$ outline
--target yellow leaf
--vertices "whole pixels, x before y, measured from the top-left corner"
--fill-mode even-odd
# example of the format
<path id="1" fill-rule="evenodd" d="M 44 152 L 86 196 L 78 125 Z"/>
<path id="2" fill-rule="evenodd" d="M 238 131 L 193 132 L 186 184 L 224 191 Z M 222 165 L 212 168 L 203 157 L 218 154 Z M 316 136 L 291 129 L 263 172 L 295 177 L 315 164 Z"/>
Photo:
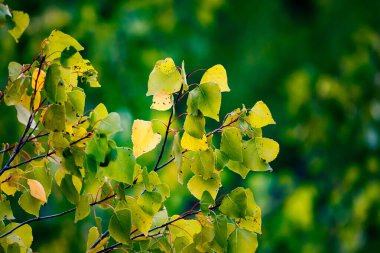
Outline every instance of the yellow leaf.
<path id="1" fill-rule="evenodd" d="M 276 124 L 272 117 L 271 113 L 269 109 L 264 102 L 260 101 L 258 101 L 250 111 L 247 119 L 250 125 L 254 128 L 260 128 L 270 124 Z"/>
<path id="2" fill-rule="evenodd" d="M 181 140 L 181 146 L 185 149 L 193 151 L 203 151 L 208 149 L 210 147 L 208 147 L 206 135 L 203 135 L 202 139 L 198 139 L 193 137 L 185 132 L 184 133 Z"/>
<path id="3" fill-rule="evenodd" d="M 260 158 L 264 160 L 264 161 L 268 163 L 274 160 L 277 156 L 279 152 L 279 144 L 275 141 L 271 139 L 267 138 L 259 137 L 257 137 L 255 138 L 257 150 Z"/>
<path id="4" fill-rule="evenodd" d="M 247 230 L 260 234 L 262 233 L 261 230 L 261 210 L 259 206 L 256 206 L 254 215 L 252 216 L 248 216 L 245 218 L 240 219 L 239 223 L 238 221 L 238 226 Z"/>
<path id="5" fill-rule="evenodd" d="M 227 82 L 227 76 L 225 68 L 220 64 L 217 64 L 206 71 L 202 77 L 202 78 L 199 84 L 212 82 L 218 84 L 219 88 L 220 88 L 221 92 L 228 92 L 231 90 L 230 89 Z"/>
<path id="6" fill-rule="evenodd" d="M 30 179 L 28 179 L 27 182 L 30 188 L 30 192 L 31 196 L 32 196 L 37 199 L 45 203 L 47 202 L 46 195 L 45 191 L 41 183 L 36 180 Z"/>
<path id="7" fill-rule="evenodd" d="M 161 111 L 165 111 L 171 108 L 173 104 L 172 99 L 172 95 L 164 93 L 159 92 L 153 95 L 153 102 L 150 108 L 153 109 Z"/>
<path id="8" fill-rule="evenodd" d="M 32 85 L 33 91 L 35 88 L 38 92 L 42 90 L 44 85 L 46 74 L 43 70 L 35 69 L 32 75 Z M 38 76 L 38 80 L 37 78 Z"/>
<path id="9" fill-rule="evenodd" d="M 208 191 L 211 195 L 214 201 L 216 197 L 220 187 L 222 186 L 221 183 L 220 176 L 214 173 L 212 177 L 208 179 L 204 179 L 202 176 L 198 175 L 194 175 L 189 181 L 187 185 L 187 187 L 194 197 L 195 197 L 200 200 L 204 191 Z"/>
<path id="10" fill-rule="evenodd" d="M 148 121 L 139 120 L 135 120 L 132 127 L 132 135 L 133 149 L 133 153 L 136 158 L 143 154 L 148 152 L 152 150 L 160 143 L 161 139 L 161 135 L 153 132 L 152 126 L 152 122 Z"/>
<path id="11" fill-rule="evenodd" d="M 196 220 L 190 220 L 180 219 L 170 224 L 170 230 L 173 236 L 176 237 L 185 237 L 191 242 L 193 242 L 193 238 L 196 234 L 200 233 L 202 228 L 200 223 Z M 179 217 L 178 215 L 174 215 L 171 219 L 172 220 L 178 219 Z"/>

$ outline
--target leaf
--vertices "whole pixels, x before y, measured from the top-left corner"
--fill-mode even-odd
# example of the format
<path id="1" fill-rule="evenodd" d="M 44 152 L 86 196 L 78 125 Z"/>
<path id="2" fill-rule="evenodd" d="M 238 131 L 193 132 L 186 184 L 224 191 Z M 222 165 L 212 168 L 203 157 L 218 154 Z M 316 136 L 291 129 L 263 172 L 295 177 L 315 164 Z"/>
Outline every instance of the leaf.
<path id="1" fill-rule="evenodd" d="M 62 32 L 57 30 L 53 30 L 46 41 L 45 40 L 44 51 L 48 61 L 53 61 L 53 60 L 61 57 L 61 53 L 66 49 L 69 49 L 71 45 L 76 51 L 80 51 L 84 49 L 74 38 Z"/>
<path id="2" fill-rule="evenodd" d="M 38 217 L 39 215 L 40 208 L 43 202 L 31 196 L 30 192 L 29 191 L 25 191 L 20 197 L 18 201 L 18 203 L 22 209 L 26 212 L 35 216 Z"/>
<path id="3" fill-rule="evenodd" d="M 227 245 L 227 220 L 225 216 L 218 215 L 215 220 L 213 224 L 214 224 L 214 230 L 215 235 L 213 240 L 211 244 L 211 248 L 215 250 L 217 252 L 225 252 L 225 249 Z"/>
<path id="4" fill-rule="evenodd" d="M 224 129 L 222 133 L 221 144 L 220 150 L 226 154 L 230 160 L 239 161 L 241 162 L 243 160 L 242 149 L 242 137 L 239 129 L 234 127 L 228 127 Z"/>
<path id="5" fill-rule="evenodd" d="M 220 212 L 226 215 L 230 218 L 245 218 L 246 216 L 250 216 L 254 213 L 256 208 L 256 204 L 254 200 L 252 192 L 248 189 L 246 189 L 239 187 L 232 191 L 228 195 L 224 197 L 219 208 Z"/>
<path id="6" fill-rule="evenodd" d="M 23 66 L 21 64 L 12 61 L 12 62 L 9 63 L 8 68 L 9 77 L 11 82 L 14 82 L 19 77 L 22 72 L 22 70 Z M 0 5 L 1 7 L 1 3 Z"/>
<path id="7" fill-rule="evenodd" d="M 181 73 L 183 85 L 183 91 L 187 91 L 189 88 L 187 81 L 185 68 L 185 64 L 183 60 L 182 62 L 181 69 Z"/>
<path id="8" fill-rule="evenodd" d="M 153 95 L 157 93 L 171 94 L 179 91 L 182 83 L 182 79 L 181 75 L 178 71 L 174 62 L 172 58 L 166 58 L 165 60 L 161 60 L 157 61 L 154 68 L 150 74 L 148 82 L 148 87 L 147 96 Z"/>
<path id="9" fill-rule="evenodd" d="M 232 171 L 238 174 L 244 179 L 245 179 L 250 170 L 250 169 L 246 167 L 243 163 L 235 161 L 229 160 L 226 166 Z"/>
<path id="10" fill-rule="evenodd" d="M 133 198 L 129 196 L 126 196 L 126 200 L 128 204 L 128 208 L 129 208 L 131 212 L 131 216 L 132 224 L 136 227 L 145 235 L 147 235 L 150 228 L 153 222 L 153 216 L 150 215 L 144 212 L 141 207 L 137 204 L 137 201 Z"/>
<path id="11" fill-rule="evenodd" d="M 161 139 L 161 135 L 153 132 L 152 125 L 151 121 L 135 120 L 132 127 L 132 135 L 133 149 L 133 153 L 136 158 L 152 150 L 160 143 Z"/>
<path id="12" fill-rule="evenodd" d="M 4 100 L 6 105 L 10 106 L 11 105 L 16 105 L 20 103 L 22 97 L 25 92 L 26 88 L 29 84 L 29 79 L 25 78 L 19 78 L 11 82 L 8 82 L 8 84 L 5 89 Z"/>
<path id="13" fill-rule="evenodd" d="M 182 148 L 180 142 L 180 136 L 178 132 L 174 135 L 173 144 L 172 152 L 174 155 L 175 161 L 179 169 L 181 168 L 182 160 Z"/>
<path id="14" fill-rule="evenodd" d="M 60 185 L 60 187 L 63 193 L 69 202 L 73 204 L 77 205 L 79 200 L 79 195 L 77 190 L 74 184 L 72 176 L 66 174 L 62 179 Z"/>
<path id="15" fill-rule="evenodd" d="M 10 220 L 16 218 L 13 215 L 12 209 L 11 208 L 10 201 L 7 200 L 3 202 L 0 202 L 0 220 L 6 219 Z"/>
<path id="16" fill-rule="evenodd" d="M 11 16 L 11 14 L 7 5 L 4 5 L 2 2 L 4 1 L 0 1 L 0 28 L 4 26 L 6 22 L 6 16 L 12 17 Z"/>
<path id="17" fill-rule="evenodd" d="M 153 95 L 153 100 L 152 104 L 150 108 L 153 109 L 161 111 L 165 111 L 170 109 L 173 105 L 173 99 L 171 94 L 169 94 L 158 92 Z"/>
<path id="18" fill-rule="evenodd" d="M 188 113 L 193 114 L 197 116 L 198 110 L 202 112 L 204 116 L 209 117 L 219 122 L 219 112 L 221 104 L 221 93 L 220 89 L 218 85 L 213 83 L 202 83 L 197 87 L 190 92 L 188 96 L 187 104 L 188 108 L 187 109 Z"/>
<path id="19" fill-rule="evenodd" d="M 262 233 L 261 230 L 261 210 L 259 206 L 256 206 L 255 212 L 253 216 L 249 216 L 245 218 L 240 219 L 238 223 L 238 226 L 247 230 L 250 231 L 260 234 Z"/>
<path id="20" fill-rule="evenodd" d="M 46 74 L 44 71 L 37 68 L 33 71 L 32 78 L 32 88 L 38 92 L 39 92 L 43 89 L 45 80 Z"/>
<path id="21" fill-rule="evenodd" d="M 219 87 L 221 92 L 229 92 L 230 88 L 228 87 L 226 70 L 225 69 L 221 64 L 217 64 L 206 71 L 202 77 L 200 84 L 207 83 L 216 83 Z"/>
<path id="22" fill-rule="evenodd" d="M 256 143 L 256 138 L 252 139 L 245 142 L 243 142 L 243 164 L 249 169 L 253 171 L 272 171 L 272 168 L 260 158 L 258 151 L 258 149 Z"/>
<path id="23" fill-rule="evenodd" d="M 18 121 L 24 125 L 27 125 L 28 123 L 29 118 L 31 114 L 29 110 L 24 107 L 23 105 L 19 104 L 15 105 L 15 106 L 17 113 L 17 117 Z M 36 123 L 33 119 L 31 126 L 29 127 L 34 128 L 36 125 Z"/>
<path id="24" fill-rule="evenodd" d="M 131 225 L 131 211 L 128 209 L 119 209 L 121 210 L 116 210 L 112 216 L 109 223 L 109 230 L 110 234 L 115 240 L 124 244 L 126 244 L 130 242 Z"/>
<path id="25" fill-rule="evenodd" d="M 146 213 L 152 216 L 153 216 L 158 212 L 161 207 L 163 200 L 164 200 L 160 193 L 156 192 L 151 192 L 147 191 L 144 193 L 138 198 L 137 203 L 144 211 Z"/>
<path id="26" fill-rule="evenodd" d="M 249 112 L 249 114 L 247 118 L 247 120 L 252 127 L 255 128 L 260 128 L 266 126 L 270 124 L 276 124 L 272 117 L 272 116 L 269 109 L 263 101 L 258 101 Z"/>
<path id="27" fill-rule="evenodd" d="M 203 151 L 196 151 L 192 159 L 192 164 L 191 162 L 190 168 L 193 173 L 197 175 L 201 175 L 204 179 L 208 179 L 212 177 L 215 167 L 215 163 L 214 154 L 213 152 L 210 148 L 209 150 Z"/>
<path id="28" fill-rule="evenodd" d="M 210 147 L 208 147 L 206 135 L 203 135 L 202 139 L 198 139 L 193 137 L 185 132 L 184 133 L 181 140 L 181 146 L 185 149 L 195 151 L 201 151 L 206 150 Z"/>
<path id="29" fill-rule="evenodd" d="M 105 118 L 100 121 L 97 127 L 98 132 L 101 134 L 109 135 L 113 135 L 118 132 L 122 130 L 121 125 L 120 118 L 119 114 L 115 112 L 112 112 L 105 117 Z"/>
<path id="30" fill-rule="evenodd" d="M 192 195 L 196 197 L 199 201 L 202 197 L 204 191 L 208 191 L 211 195 L 213 199 L 215 199 L 220 187 L 221 187 L 221 181 L 219 175 L 215 174 L 212 175 L 214 176 L 208 179 L 203 179 L 202 176 L 198 175 L 194 175 L 189 181 L 187 185 L 188 188 Z"/>
<path id="31" fill-rule="evenodd" d="M 95 160 L 100 163 L 104 163 L 105 162 L 105 158 L 108 150 L 108 144 L 107 139 L 105 136 L 99 135 L 94 135 L 90 140 L 87 145 L 85 150 L 86 154 Z"/>
<path id="32" fill-rule="evenodd" d="M 77 117 L 82 116 L 84 112 L 85 102 L 85 93 L 80 89 L 76 89 L 67 93 L 68 97 L 68 99 L 70 102 L 70 104 Z M 67 107 L 66 110 L 68 109 Z"/>
<path id="33" fill-rule="evenodd" d="M 65 85 L 61 79 L 61 74 L 60 67 L 58 64 L 54 63 L 48 68 L 46 75 L 44 89 L 45 87 L 46 94 L 50 102 L 55 103 L 62 104 L 66 101 L 67 97 L 65 89 Z"/>
<path id="34" fill-rule="evenodd" d="M 32 196 L 37 199 L 45 203 L 47 202 L 46 195 L 44 188 L 41 183 L 36 180 L 30 179 L 28 179 L 27 182 L 30 188 L 30 192 L 31 196 Z"/>
<path id="35" fill-rule="evenodd" d="M 29 25 L 29 15 L 21 11 L 12 11 L 12 19 L 15 25 L 15 27 L 13 27 L 13 29 L 7 31 L 10 33 L 17 43 L 18 43 L 18 40 Z"/>
<path id="36" fill-rule="evenodd" d="M 266 162 L 268 163 L 274 160 L 277 156 L 279 152 L 279 144 L 275 141 L 271 139 L 268 138 L 256 137 L 255 140 L 258 153 L 260 158 L 264 160 L 264 162 Z"/>
<path id="37" fill-rule="evenodd" d="M 215 202 L 213 198 L 209 192 L 208 191 L 204 191 L 200 200 L 199 205 L 200 203 L 200 208 L 202 211 L 202 213 L 207 214 L 209 213 L 209 208 L 215 205 Z"/>
<path id="38" fill-rule="evenodd" d="M 171 233 L 176 237 L 184 237 L 188 239 L 190 243 L 193 242 L 193 237 L 200 232 L 201 232 L 201 226 L 199 222 L 195 220 L 190 220 L 180 219 L 174 222 L 173 221 L 170 225 L 169 224 Z M 177 219 L 180 217 L 177 215 L 173 215 L 171 218 L 172 221 Z"/>
<path id="39" fill-rule="evenodd" d="M 187 114 L 184 124 L 184 129 L 186 133 L 195 138 L 200 139 L 205 135 L 205 119 L 201 112 L 196 115 Z"/>
<path id="40" fill-rule="evenodd" d="M 104 104 L 102 103 L 101 103 L 97 105 L 91 113 L 90 116 L 90 122 L 93 127 L 94 127 L 103 119 L 107 117 L 108 113 L 108 112 Z"/>
<path id="41" fill-rule="evenodd" d="M 21 239 L 22 242 L 25 248 L 30 248 L 32 244 L 33 240 L 32 229 L 29 224 L 25 224 L 14 231 L 10 235 L 9 234 L 7 238 L 14 236 L 16 236 Z M 3 234 L 18 226 L 19 224 L 20 223 L 16 223 L 12 222 L 13 223 L 9 223 L 1 232 Z"/>
<path id="42" fill-rule="evenodd" d="M 65 123 L 65 108 L 63 105 L 53 104 L 48 107 L 48 108 L 44 113 L 42 122 L 45 128 L 51 131 L 56 132 L 62 132 L 64 131 L 66 126 Z"/>
<path id="43" fill-rule="evenodd" d="M 226 154 L 225 154 L 218 149 L 216 149 L 214 150 L 215 164 L 215 169 L 219 171 L 221 170 L 225 167 L 229 160 Z"/>
<path id="44" fill-rule="evenodd" d="M 126 183 L 131 185 L 133 184 L 135 168 L 136 162 L 131 149 L 122 147 L 116 147 L 116 151 L 114 156 L 109 163 L 108 166 L 103 169 L 103 174 L 113 180 L 120 182 Z"/>
<path id="45" fill-rule="evenodd" d="M 81 220 L 85 218 L 89 215 L 90 211 L 90 207 L 91 197 L 89 194 L 85 194 L 81 196 L 80 196 L 78 204 L 76 208 L 75 214 L 75 218 L 74 222 L 76 223 Z"/>
<path id="46" fill-rule="evenodd" d="M 100 239 L 100 235 L 98 230 L 96 226 L 94 226 L 90 228 L 88 234 L 86 248 L 88 251 L 94 243 L 99 239 Z"/>
<path id="47" fill-rule="evenodd" d="M 258 246 L 257 236 L 255 233 L 248 231 L 244 229 L 237 228 L 229 237 L 228 240 L 228 245 L 227 252 L 232 253 L 251 252 L 255 252 Z"/>

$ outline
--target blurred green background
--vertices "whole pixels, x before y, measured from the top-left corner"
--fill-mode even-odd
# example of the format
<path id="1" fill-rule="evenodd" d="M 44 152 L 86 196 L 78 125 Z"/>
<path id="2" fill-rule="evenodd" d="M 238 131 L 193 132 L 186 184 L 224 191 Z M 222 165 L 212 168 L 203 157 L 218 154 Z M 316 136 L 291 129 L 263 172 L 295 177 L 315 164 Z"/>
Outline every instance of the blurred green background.
<path id="1" fill-rule="evenodd" d="M 150 111 L 151 97 L 145 97 L 149 73 L 157 60 L 170 56 L 178 65 L 185 59 L 187 72 L 221 63 L 227 70 L 231 92 L 223 94 L 222 115 L 244 104 L 249 108 L 262 99 L 270 108 L 278 125 L 264 128 L 265 135 L 279 141 L 281 148 L 279 156 L 272 164 L 273 173 L 251 173 L 244 184 L 252 189 L 263 214 L 263 235 L 259 236 L 259 252 L 378 252 L 380 245 L 380 105 L 380 1 L 328 0 L 245 1 L 209 0 L 187 1 L 155 0 L 115 1 L 41 1 L 19 1 L 7 1 L 11 8 L 29 13 L 32 22 L 17 45 L 5 30 L 0 31 L 0 83 L 2 88 L 6 85 L 8 61 L 30 63 L 40 44 L 55 28 L 73 36 L 85 47 L 84 56 L 91 60 L 98 72 L 102 87 L 97 89 L 86 88 L 88 110 L 102 101 L 110 111 L 118 111 L 122 116 L 124 131 L 116 136 L 119 145 L 130 145 L 130 130 L 133 119 L 167 118 L 169 114 Z M 95 222 L 91 216 L 77 225 L 73 224 L 73 216 L 69 216 L 33 225 L 35 241 L 34 250 L 41 252 L 79 252 L 84 250 L 88 227 Z M 17 122 L 15 109 L 1 105 L 0 138 L 2 142 L 16 142 L 21 127 Z M 184 211 L 194 200 L 182 186 L 171 183 L 172 191 L 177 189 L 182 193 L 167 204 L 170 214 Z M 60 201 L 59 196 L 42 209 L 42 215 L 65 210 L 69 205 Z M 232 187 L 240 183 L 240 176 L 225 173 L 223 183 Z M 209 129 L 213 129 L 218 123 L 209 121 Z M 162 171 L 170 182 L 170 173 Z M 199 80 L 199 73 L 192 81 Z"/>

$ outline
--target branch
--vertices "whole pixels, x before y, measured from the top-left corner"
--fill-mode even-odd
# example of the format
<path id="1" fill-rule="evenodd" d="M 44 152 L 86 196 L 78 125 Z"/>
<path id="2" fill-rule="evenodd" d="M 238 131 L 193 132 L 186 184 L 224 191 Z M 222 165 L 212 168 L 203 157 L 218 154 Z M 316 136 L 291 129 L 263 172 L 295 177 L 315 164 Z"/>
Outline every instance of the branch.
<path id="1" fill-rule="evenodd" d="M 171 123 L 172 123 L 172 118 L 174 114 L 175 109 L 175 105 L 178 103 L 180 96 L 181 93 L 183 88 L 183 84 L 182 84 L 180 89 L 179 94 L 176 99 L 173 105 L 166 129 L 163 146 L 162 146 L 158 159 L 154 168 L 154 171 L 157 171 L 157 169 L 162 158 L 165 148 L 168 137 L 169 132 Z"/>
<path id="2" fill-rule="evenodd" d="M 101 241 L 102 240 L 107 236 L 109 235 L 109 230 L 106 230 L 98 240 L 96 241 L 95 242 L 90 248 L 91 249 L 95 248 Z"/>

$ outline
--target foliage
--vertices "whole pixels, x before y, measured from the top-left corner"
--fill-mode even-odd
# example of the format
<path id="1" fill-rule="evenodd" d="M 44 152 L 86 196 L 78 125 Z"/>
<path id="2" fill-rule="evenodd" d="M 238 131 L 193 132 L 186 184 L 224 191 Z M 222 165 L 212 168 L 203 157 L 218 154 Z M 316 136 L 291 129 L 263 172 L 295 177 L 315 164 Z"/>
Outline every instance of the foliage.
<path id="1" fill-rule="evenodd" d="M 245 178 L 250 171 L 271 171 L 269 164 L 279 153 L 279 143 L 262 135 L 262 127 L 275 123 L 267 106 L 261 100 L 251 108 L 241 107 L 225 115 L 219 127 L 206 133 L 206 118 L 218 121 L 223 92 L 229 92 L 226 70 L 219 64 L 207 69 L 199 83 L 188 84 L 187 80 L 193 73 L 186 74 L 184 64 L 179 68 L 171 58 L 157 61 L 149 77 L 147 96 L 153 96 L 151 109 L 171 112 L 163 136 L 154 130 L 153 121 L 135 120 L 132 127 L 132 148 L 118 147 L 112 136 L 122 130 L 120 115 L 114 112 L 109 113 L 104 104 L 98 104 L 88 115 L 85 111 L 85 86 L 100 87 L 96 71 L 89 60 L 83 58 L 81 52 L 84 48 L 72 37 L 56 29 L 42 43 L 40 51 L 30 64 L 10 63 L 8 83 L 3 94 L 5 104 L 16 108 L 18 121 L 26 127 L 19 141 L 13 145 L 3 145 L 1 152 L 0 189 L 1 195 L 0 252 L 30 252 L 33 239 L 31 223 L 58 217 L 75 211 L 75 224 L 94 214 L 96 222 L 88 231 L 87 252 L 107 252 L 119 247 L 134 251 L 195 252 L 254 252 L 258 246 L 257 233 L 261 234 L 261 212 L 250 189 L 239 187 L 226 194 L 218 194 L 222 185 L 221 172 L 229 170 Z M 181 214 L 169 216 L 164 202 L 177 194 L 160 175 L 160 171 L 170 164 L 176 165 L 179 187 L 186 187 L 198 201 L 192 208 Z M 74 207 L 63 212 L 42 216 L 39 208 L 50 204 L 49 198 L 58 189 Z M 151 169 L 144 164 L 144 157 L 154 150 L 159 151 L 155 166 Z M 112 210 L 109 221 L 104 227 L 95 207 Z M 20 209 L 36 217 L 24 221 L 12 212 L 13 208 Z M 162 164 L 163 154 L 173 136 L 172 157 Z M 177 108 L 180 104 L 187 105 L 187 110 L 179 113 Z M 185 117 L 183 127 L 177 123 Z"/>

